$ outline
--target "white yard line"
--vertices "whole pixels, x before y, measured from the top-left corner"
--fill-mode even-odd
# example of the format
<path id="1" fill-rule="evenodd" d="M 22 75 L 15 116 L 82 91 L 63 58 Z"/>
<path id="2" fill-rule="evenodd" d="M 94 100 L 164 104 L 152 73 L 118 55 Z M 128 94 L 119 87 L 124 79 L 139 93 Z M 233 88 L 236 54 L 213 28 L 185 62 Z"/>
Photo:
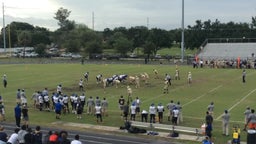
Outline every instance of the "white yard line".
<path id="1" fill-rule="evenodd" d="M 228 109 L 228 111 L 230 111 L 235 107 L 238 105 L 248 97 L 253 93 L 256 91 L 256 89 L 255 89 L 251 91 L 245 96 L 241 99 L 239 100 L 241 101 L 239 101 L 233 105 L 233 106 Z M 219 120 L 221 118 L 222 114 L 218 117 L 217 116 L 217 120 Z"/>
<path id="2" fill-rule="evenodd" d="M 222 87 L 224 85 L 220 85 L 218 86 L 203 94 L 195 99 L 192 100 L 184 104 L 183 107 L 192 103 L 193 102 L 194 102 L 200 99 L 210 93 L 213 92 L 218 89 Z"/>

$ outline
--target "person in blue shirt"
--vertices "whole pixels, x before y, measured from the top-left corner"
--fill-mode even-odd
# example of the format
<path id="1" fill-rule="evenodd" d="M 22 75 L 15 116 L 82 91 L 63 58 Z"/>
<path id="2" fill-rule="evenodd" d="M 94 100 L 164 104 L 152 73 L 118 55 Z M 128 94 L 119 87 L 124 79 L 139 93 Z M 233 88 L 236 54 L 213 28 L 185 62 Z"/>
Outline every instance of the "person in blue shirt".
<path id="1" fill-rule="evenodd" d="M 204 140 L 203 139 L 202 144 L 212 144 L 211 141 L 210 141 L 208 136 L 206 136 Z"/>
<path id="2" fill-rule="evenodd" d="M 20 127 L 21 115 L 21 110 L 19 102 L 14 109 L 15 114 L 16 126 L 19 127 Z"/>
<path id="3" fill-rule="evenodd" d="M 62 106 L 59 100 L 55 105 L 55 107 L 56 119 L 60 119 L 61 112 Z"/>

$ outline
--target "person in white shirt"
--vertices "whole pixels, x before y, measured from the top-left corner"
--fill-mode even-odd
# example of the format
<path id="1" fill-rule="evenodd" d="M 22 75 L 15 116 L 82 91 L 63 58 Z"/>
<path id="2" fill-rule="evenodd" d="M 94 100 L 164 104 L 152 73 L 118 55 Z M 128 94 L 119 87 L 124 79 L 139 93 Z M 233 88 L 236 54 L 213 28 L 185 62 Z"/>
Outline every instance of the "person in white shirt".
<path id="1" fill-rule="evenodd" d="M 18 133 L 20 129 L 18 128 L 17 127 L 14 131 L 13 135 L 12 133 L 11 135 L 7 142 L 7 144 L 9 143 L 14 144 L 19 144 Z"/>
<path id="2" fill-rule="evenodd" d="M 188 84 L 191 84 L 192 82 L 192 75 L 190 71 L 188 74 Z"/>
<path id="3" fill-rule="evenodd" d="M 172 121 L 173 125 L 177 125 L 178 115 L 179 117 L 179 111 L 176 106 L 175 106 L 172 112 Z"/>
<path id="4" fill-rule="evenodd" d="M 152 103 L 149 108 L 150 119 L 150 123 L 155 123 L 155 122 L 156 108 L 154 104 L 155 103 Z"/>
<path id="5" fill-rule="evenodd" d="M 77 135 L 79 134 L 75 135 L 75 139 L 71 141 L 71 144 L 82 144 L 81 140 L 80 142 L 79 139 L 79 135 Z"/>
<path id="6" fill-rule="evenodd" d="M 85 105 L 86 101 L 86 97 L 84 93 L 82 93 L 79 97 L 83 110 Z"/>
<path id="7" fill-rule="evenodd" d="M 21 104 L 24 105 L 24 104 L 27 105 L 27 99 L 25 94 L 25 90 L 23 88 L 20 94 L 21 96 Z"/>
<path id="8" fill-rule="evenodd" d="M 80 79 L 79 84 L 79 91 L 84 91 L 83 80 L 84 79 Z"/>
<path id="9" fill-rule="evenodd" d="M 100 105 L 101 104 L 97 104 L 95 107 L 95 112 L 97 120 L 97 124 L 99 121 L 99 119 L 101 123 L 102 121 L 102 109 Z"/>
<path id="10" fill-rule="evenodd" d="M 136 111 L 136 106 L 134 101 L 130 107 L 131 112 L 130 113 L 130 120 L 131 120 L 135 121 Z"/>
<path id="11" fill-rule="evenodd" d="M 62 91 L 62 85 L 60 83 L 57 87 L 57 94 L 60 94 Z"/>

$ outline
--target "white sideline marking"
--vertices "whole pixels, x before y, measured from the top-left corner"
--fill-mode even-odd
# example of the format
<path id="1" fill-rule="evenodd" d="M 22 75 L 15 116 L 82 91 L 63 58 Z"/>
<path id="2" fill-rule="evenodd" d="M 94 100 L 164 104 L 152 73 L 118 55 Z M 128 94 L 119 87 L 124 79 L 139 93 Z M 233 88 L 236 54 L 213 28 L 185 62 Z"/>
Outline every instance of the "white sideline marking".
<path id="1" fill-rule="evenodd" d="M 249 96 L 256 91 L 256 89 L 255 89 L 251 91 L 244 97 L 239 101 L 232 106 L 232 107 L 227 110 L 230 111 L 239 104 L 243 101 Z M 217 120 L 220 119 L 223 114 L 221 114 L 218 118 L 217 116 Z"/>
<path id="2" fill-rule="evenodd" d="M 224 85 L 220 85 L 218 86 L 203 94 L 195 99 L 192 100 L 187 103 L 184 104 L 183 107 L 195 101 L 196 101 L 201 98 L 212 92 L 213 92 L 223 86 Z"/>

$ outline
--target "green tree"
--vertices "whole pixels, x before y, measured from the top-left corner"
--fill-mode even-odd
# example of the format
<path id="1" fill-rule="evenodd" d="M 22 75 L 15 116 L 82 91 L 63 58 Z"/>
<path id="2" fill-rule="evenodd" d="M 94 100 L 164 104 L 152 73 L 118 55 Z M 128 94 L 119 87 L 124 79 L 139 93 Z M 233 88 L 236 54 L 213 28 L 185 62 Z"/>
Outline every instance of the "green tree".
<path id="1" fill-rule="evenodd" d="M 31 39 L 31 33 L 27 31 L 21 31 L 23 32 L 19 33 L 18 38 L 19 44 L 23 46 L 23 59 L 25 56 L 26 46 L 30 46 L 29 45 L 31 42 L 32 37 Z"/>
<path id="2" fill-rule="evenodd" d="M 37 56 L 41 57 L 45 56 L 46 52 L 46 45 L 42 43 L 38 44 L 35 46 L 35 52 L 39 55 Z"/>
<path id="3" fill-rule="evenodd" d="M 70 25 L 70 20 L 69 22 L 68 18 L 70 14 L 72 12 L 67 9 L 65 9 L 62 7 L 60 8 L 59 8 L 55 14 L 55 15 L 54 19 L 58 20 L 58 24 L 62 30 L 63 29 L 66 27 L 68 27 L 69 23 Z"/>
<path id="4" fill-rule="evenodd" d="M 88 42 L 85 50 L 89 55 L 96 54 L 101 54 L 103 50 L 102 48 L 102 44 L 97 41 L 92 41 Z"/>
<path id="5" fill-rule="evenodd" d="M 113 44 L 115 50 L 117 51 L 115 52 L 122 54 L 120 55 L 124 56 L 126 55 L 129 50 L 130 52 L 133 47 L 133 45 L 132 41 L 131 41 L 124 37 L 120 37 L 117 39 L 115 39 L 114 46 Z"/>
<path id="6" fill-rule="evenodd" d="M 151 54 L 153 54 L 155 49 L 156 49 L 156 45 L 152 42 L 150 41 L 146 41 L 144 45 L 143 46 L 143 51 L 144 53 L 147 57 L 149 59 Z"/>

